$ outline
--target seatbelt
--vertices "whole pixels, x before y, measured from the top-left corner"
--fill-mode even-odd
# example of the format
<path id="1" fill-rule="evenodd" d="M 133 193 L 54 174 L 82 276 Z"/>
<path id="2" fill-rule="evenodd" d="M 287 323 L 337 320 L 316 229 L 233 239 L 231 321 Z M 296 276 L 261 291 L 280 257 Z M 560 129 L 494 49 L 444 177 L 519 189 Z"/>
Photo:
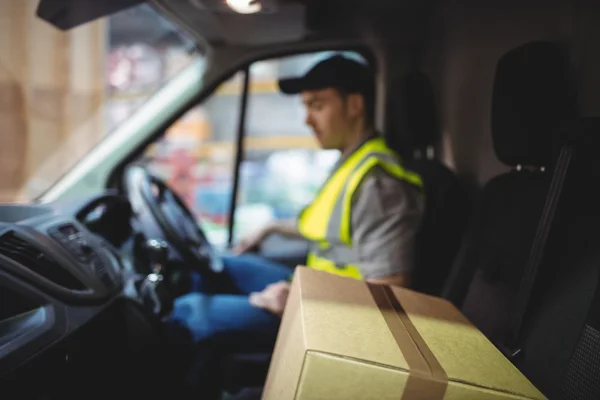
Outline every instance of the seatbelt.
<path id="1" fill-rule="evenodd" d="M 562 192 L 563 186 L 572 157 L 574 147 L 573 142 L 569 140 L 561 147 L 560 152 L 551 181 L 549 189 L 530 253 L 525 268 L 523 277 L 516 298 L 516 306 L 511 326 L 511 330 L 507 337 L 506 348 L 501 350 L 512 360 L 522 353 L 522 349 L 519 345 L 519 341 L 525 316 L 527 313 L 532 293 L 535 285 L 540 263 L 541 263 L 549 234 L 559 201 Z"/>

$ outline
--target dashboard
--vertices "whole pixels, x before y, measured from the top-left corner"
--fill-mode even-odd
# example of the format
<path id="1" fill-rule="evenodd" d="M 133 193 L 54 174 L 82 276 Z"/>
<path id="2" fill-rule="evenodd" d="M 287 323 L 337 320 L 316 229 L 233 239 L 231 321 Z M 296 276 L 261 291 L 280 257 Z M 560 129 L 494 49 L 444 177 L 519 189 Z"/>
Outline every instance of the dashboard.
<path id="1" fill-rule="evenodd" d="M 161 342 L 160 318 L 148 309 L 146 300 L 139 290 L 140 270 L 148 269 L 147 259 L 136 257 L 141 233 L 136 228 L 136 219 L 127 199 L 116 194 L 106 193 L 93 198 L 47 205 L 0 205 L 0 392 L 4 398 L 58 399 L 114 396 L 116 388 L 127 387 L 138 395 L 157 388 L 144 384 L 160 362 L 160 352 L 154 351 Z"/>

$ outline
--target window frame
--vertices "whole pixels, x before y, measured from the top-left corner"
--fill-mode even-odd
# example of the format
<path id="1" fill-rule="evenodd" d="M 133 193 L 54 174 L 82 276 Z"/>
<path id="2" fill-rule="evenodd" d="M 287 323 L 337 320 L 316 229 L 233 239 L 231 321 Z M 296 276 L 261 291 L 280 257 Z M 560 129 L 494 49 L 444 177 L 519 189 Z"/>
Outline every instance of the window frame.
<path id="1" fill-rule="evenodd" d="M 235 159 L 233 169 L 233 183 L 230 202 L 230 206 L 228 218 L 228 237 L 227 244 L 230 248 L 233 242 L 235 222 L 235 214 L 237 206 L 238 193 L 240 177 L 240 167 L 244 157 L 244 139 L 246 135 L 246 119 L 248 104 L 249 88 L 251 76 L 250 69 L 251 63 L 244 68 L 244 79 L 242 88 L 240 116 L 238 123 L 238 131 L 236 137 Z"/>

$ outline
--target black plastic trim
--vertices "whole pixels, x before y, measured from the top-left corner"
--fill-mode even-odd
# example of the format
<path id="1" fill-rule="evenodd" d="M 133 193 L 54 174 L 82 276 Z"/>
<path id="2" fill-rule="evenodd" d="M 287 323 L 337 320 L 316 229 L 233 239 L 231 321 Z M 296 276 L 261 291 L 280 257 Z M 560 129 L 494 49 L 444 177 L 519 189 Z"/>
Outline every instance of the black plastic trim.
<path id="1" fill-rule="evenodd" d="M 67 320 L 66 308 L 61 304 L 55 301 L 35 288 L 5 273 L 0 270 L 0 290 L 4 287 L 9 287 L 14 292 L 41 306 L 32 311 L 21 316 L 0 322 L 0 376 L 6 374 L 33 357 L 55 342 L 61 339 L 67 330 Z"/>

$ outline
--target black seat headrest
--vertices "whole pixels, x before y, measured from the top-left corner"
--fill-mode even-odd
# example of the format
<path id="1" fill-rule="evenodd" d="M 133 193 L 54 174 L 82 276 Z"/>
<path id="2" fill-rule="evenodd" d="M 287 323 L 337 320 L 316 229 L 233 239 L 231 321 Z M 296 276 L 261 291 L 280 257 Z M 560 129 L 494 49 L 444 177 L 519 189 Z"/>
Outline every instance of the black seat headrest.
<path id="1" fill-rule="evenodd" d="M 498 60 L 493 90 L 492 111 L 492 134 L 495 153 L 500 161 L 511 166 L 521 165 L 546 166 L 550 164 L 556 151 L 561 125 L 576 118 L 576 101 L 573 76 L 568 51 L 561 44 L 553 42 L 531 42 L 513 49 Z"/>
<path id="2" fill-rule="evenodd" d="M 428 77 L 420 72 L 411 72 L 402 77 L 397 86 L 396 90 L 392 92 L 392 99 L 389 114 L 392 119 L 390 124 L 391 132 L 389 132 L 391 141 L 397 143 L 406 150 L 423 149 L 434 144 L 438 137 L 438 123 L 435 106 L 433 87 Z"/>

